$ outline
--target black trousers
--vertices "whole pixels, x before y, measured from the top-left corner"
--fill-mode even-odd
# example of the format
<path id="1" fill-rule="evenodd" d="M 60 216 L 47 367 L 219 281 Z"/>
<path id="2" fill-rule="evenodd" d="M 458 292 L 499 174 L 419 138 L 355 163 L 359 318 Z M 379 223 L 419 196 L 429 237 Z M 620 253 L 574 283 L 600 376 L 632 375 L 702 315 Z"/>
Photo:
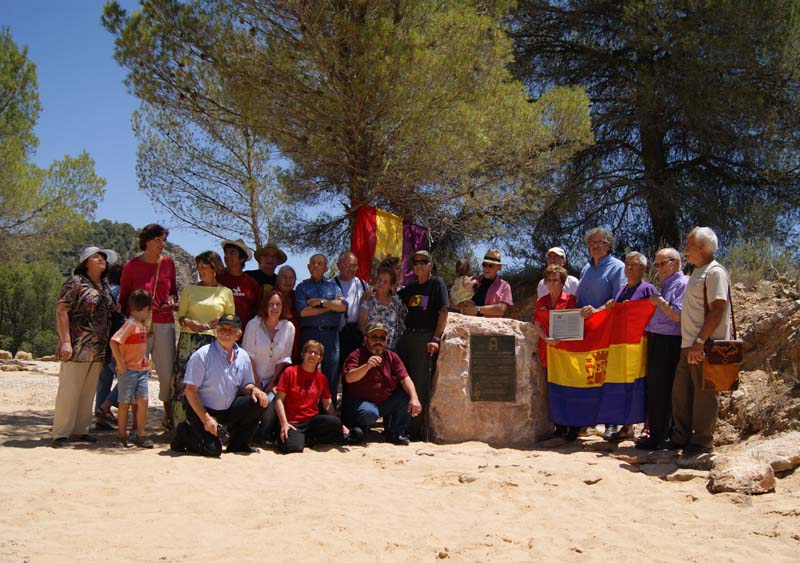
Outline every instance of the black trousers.
<path id="1" fill-rule="evenodd" d="M 339 418 L 335 416 L 326 414 L 319 414 L 304 422 L 292 424 L 297 430 L 289 430 L 287 438 L 285 442 L 278 441 L 278 448 L 281 453 L 301 453 L 306 445 L 312 446 L 315 443 L 334 443 L 342 441 L 342 424 Z"/>
<path id="2" fill-rule="evenodd" d="M 354 323 L 347 323 L 339 333 L 339 364 L 338 369 L 340 373 L 347 357 L 363 343 L 363 335 L 358 327 L 358 325 Z"/>
<path id="3" fill-rule="evenodd" d="M 659 441 L 669 436 L 672 424 L 672 394 L 673 382 L 681 350 L 681 337 L 674 335 L 663 335 L 648 332 L 647 349 L 646 400 L 650 437 Z"/>
<path id="4" fill-rule="evenodd" d="M 265 408 L 252 401 L 252 397 L 241 395 L 236 397 L 228 409 L 222 410 L 207 409 L 207 412 L 226 428 L 229 434 L 228 451 L 238 451 L 249 447 L 263 412 Z M 214 438 L 205 429 L 198 416 L 187 402 L 186 406 L 187 418 L 193 433 L 198 433 Z"/>

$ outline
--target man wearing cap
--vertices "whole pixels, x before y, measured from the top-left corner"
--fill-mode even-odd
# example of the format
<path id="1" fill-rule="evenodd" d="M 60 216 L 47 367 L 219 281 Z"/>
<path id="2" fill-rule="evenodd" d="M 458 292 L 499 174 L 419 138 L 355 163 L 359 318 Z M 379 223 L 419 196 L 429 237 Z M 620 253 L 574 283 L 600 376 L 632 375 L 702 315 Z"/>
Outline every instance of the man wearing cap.
<path id="1" fill-rule="evenodd" d="M 347 310 L 348 305 L 338 285 L 332 281 L 324 279 L 324 275 L 328 268 L 327 258 L 319 253 L 309 258 L 308 269 L 311 277 L 300 283 L 295 290 L 296 300 L 296 311 L 299 318 L 300 335 L 298 344 L 299 350 L 310 340 L 317 340 L 324 345 L 324 357 L 322 361 L 322 372 L 326 375 L 334 406 L 338 404 L 339 364 L 339 341 L 338 332 L 343 313 Z"/>
<path id="2" fill-rule="evenodd" d="M 268 400 L 266 394 L 254 384 L 253 370 L 248 354 L 235 343 L 242 335 L 241 322 L 238 316 L 227 314 L 219 318 L 215 331 L 216 341 L 201 347 L 189 359 L 184 380 L 187 420 L 177 425 L 170 447 L 176 451 L 192 451 L 210 456 L 218 456 L 221 452 L 219 424 L 224 424 L 229 436 L 227 452 L 251 453 L 258 452 L 249 445 Z M 201 449 L 196 446 L 201 440 L 208 446 Z"/>
<path id="3" fill-rule="evenodd" d="M 556 265 L 566 269 L 566 263 L 567 263 L 565 251 L 559 247 L 554 247 L 547 250 L 546 257 L 547 266 Z M 564 285 L 563 291 L 569 294 L 576 295 L 579 280 L 575 277 L 571 275 L 567 275 L 567 279 Z M 549 294 L 544 278 L 542 278 L 537 287 L 537 299 Z"/>
<path id="4" fill-rule="evenodd" d="M 260 285 L 262 289 L 262 297 L 266 296 L 273 288 L 277 286 L 277 275 L 274 270 L 280 265 L 286 262 L 287 256 L 275 243 L 269 242 L 267 245 L 256 250 L 255 257 L 259 264 L 259 269 L 245 271 L 245 273 L 254 278 Z"/>
<path id="5" fill-rule="evenodd" d="M 361 300 L 369 286 L 355 275 L 358 268 L 358 258 L 349 250 L 340 255 L 337 264 L 339 272 L 332 280 L 338 285 L 348 306 L 340 324 L 339 339 L 339 364 L 338 369 L 341 374 L 343 363 L 351 353 L 359 347 L 363 340 L 363 336 L 358 326 L 359 310 Z"/>
<path id="6" fill-rule="evenodd" d="M 426 250 L 419 250 L 412 257 L 413 272 L 418 280 L 401 289 L 398 294 L 408 310 L 405 322 L 405 331 L 398 344 L 398 352 L 414 384 L 424 411 L 423 415 L 414 418 L 409 429 L 410 436 L 415 439 L 424 438 L 422 428 L 427 426 L 427 409 L 429 405 L 433 373 L 434 357 L 438 354 L 440 340 L 447 322 L 449 298 L 447 288 L 443 280 L 437 276 L 432 276 L 433 263 L 431 254 Z"/>
<path id="7" fill-rule="evenodd" d="M 234 300 L 235 312 L 242 322 L 242 332 L 246 327 L 247 323 L 256 314 L 262 295 L 261 285 L 252 277 L 243 273 L 243 265 L 252 258 L 252 252 L 240 238 L 236 240 L 224 240 L 221 245 L 224 253 L 225 271 L 217 277 L 218 283 L 232 290 Z"/>
<path id="8" fill-rule="evenodd" d="M 343 407 L 345 425 L 360 427 L 366 436 L 371 424 L 375 422 L 379 416 L 384 418 L 385 437 L 391 442 L 400 445 L 409 445 L 409 440 L 406 433 L 410 420 L 421 412 L 421 407 L 413 381 L 409 377 L 404 365 L 397 354 L 386 348 L 388 330 L 380 321 L 368 324 L 362 346 L 351 353 L 345 361 L 343 370 L 347 392 Z"/>
<path id="9" fill-rule="evenodd" d="M 500 250 L 496 249 L 488 249 L 482 263 L 483 276 L 478 277 L 472 300 L 459 305 L 459 309 L 462 314 L 474 316 L 497 317 L 502 317 L 513 303 L 512 292 L 509 284 L 498 275 L 502 266 Z"/>

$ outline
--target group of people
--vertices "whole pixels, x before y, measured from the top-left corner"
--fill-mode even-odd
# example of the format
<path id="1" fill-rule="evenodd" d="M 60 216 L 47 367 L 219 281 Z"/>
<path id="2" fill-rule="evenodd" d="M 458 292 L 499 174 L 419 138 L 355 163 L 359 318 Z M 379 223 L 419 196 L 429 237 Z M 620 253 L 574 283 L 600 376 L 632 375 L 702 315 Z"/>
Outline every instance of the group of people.
<path id="1" fill-rule="evenodd" d="M 695 455 L 713 450 L 713 433 L 718 414 L 717 392 L 702 389 L 703 347 L 709 339 L 730 339 L 730 280 L 726 269 L 714 259 L 718 244 L 716 234 L 707 227 L 697 227 L 688 234 L 684 250 L 686 261 L 694 267 L 690 277 L 683 273 L 681 253 L 668 246 L 657 251 L 652 265 L 661 286 L 660 290 L 644 279 L 648 264 L 647 257 L 636 251 L 627 253 L 624 263 L 611 254 L 615 242 L 612 233 L 602 228 L 591 229 L 584 238 L 591 258 L 582 268 L 580 278 L 569 277 L 566 270 L 566 254 L 560 247 L 551 248 L 547 254 L 548 265 L 538 289 L 539 294 L 533 319 L 539 338 L 539 359 L 546 370 L 548 346 L 558 343 L 548 334 L 550 310 L 579 309 L 584 319 L 620 302 L 648 299 L 655 309 L 647 325 L 646 400 L 646 416 L 644 420 L 596 421 L 604 426 L 604 436 L 610 440 L 632 438 L 632 422 L 645 422 L 645 428 L 636 441 L 636 447 L 642 449 L 682 449 L 685 455 Z M 573 441 L 579 436 L 580 428 L 556 424 L 556 435 Z"/>
<path id="2" fill-rule="evenodd" d="M 163 251 L 169 230 L 153 223 L 139 232 L 140 255 L 124 264 L 117 288 L 107 282 L 108 267 L 119 260 L 114 250 L 89 247 L 80 252 L 78 268 L 65 281 L 56 301 L 61 367 L 53 430 L 54 448 L 72 441 L 96 441 L 88 431 L 94 394 L 97 427 L 117 422 L 120 447 L 153 447 L 144 434 L 150 359 L 156 367 L 164 409 L 163 426 L 172 432 L 172 449 L 219 456 L 225 441 L 229 452 L 254 452 L 253 444 L 273 441 L 280 452 L 298 452 L 311 442 L 359 443 L 367 439 L 372 424 L 382 416 L 385 439 L 398 445 L 425 438 L 434 366 L 449 310 L 473 316 L 502 317 L 513 304 L 510 285 L 498 275 L 503 265 L 498 249 L 487 250 L 479 277 L 469 276 L 469 264 L 457 263 L 458 275 L 450 292 L 442 279 L 433 275 L 433 258 L 428 250 L 418 250 L 411 259 L 415 280 L 404 287 L 400 259 L 390 256 L 377 266 L 373 287 L 356 276 L 358 258 L 349 251 L 338 256 L 338 274 L 327 280 L 328 260 L 323 254 L 312 255 L 308 263 L 309 277 L 298 284 L 296 274 L 285 253 L 273 243 L 253 251 L 241 240 L 223 240 L 222 255 L 209 250 L 195 257 L 199 281 L 178 291 L 174 263 Z M 648 260 L 640 253 L 629 253 L 624 264 L 610 254 L 615 242 L 609 230 L 597 228 L 586 234 L 590 258 L 577 279 L 567 275 L 565 251 L 550 248 L 534 317 L 540 344 L 540 361 L 547 366 L 548 310 L 580 307 L 584 317 L 624 300 L 649 299 L 658 308 L 648 327 L 648 437 L 641 438 L 642 447 L 661 447 L 667 443 L 687 448 L 710 448 L 716 412 L 716 395 L 701 390 L 696 369 L 703 356 L 701 342 L 727 332 L 727 272 L 713 260 L 717 239 L 708 228 L 690 232 L 684 252 L 696 269 L 690 281 L 681 272 L 681 256 L 672 248 L 659 250 L 654 263 L 663 286 L 660 292 L 643 279 Z M 112 391 L 108 376 L 98 383 L 100 372 L 117 373 L 118 384 Z M 578 428 L 557 427 L 557 432 L 575 439 Z M 608 425 L 609 437 L 623 435 L 628 429 Z M 259 269 L 244 271 L 245 265 L 254 255 Z M 127 434 L 128 409 L 133 409 L 133 432 Z M 118 420 L 110 414 L 110 404 L 118 405 Z"/>

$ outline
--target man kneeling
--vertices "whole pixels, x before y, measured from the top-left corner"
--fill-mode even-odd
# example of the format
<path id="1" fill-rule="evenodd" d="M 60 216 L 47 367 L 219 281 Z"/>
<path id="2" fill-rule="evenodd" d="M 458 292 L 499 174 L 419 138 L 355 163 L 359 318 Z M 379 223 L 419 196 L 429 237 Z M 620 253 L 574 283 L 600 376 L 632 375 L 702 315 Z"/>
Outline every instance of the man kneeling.
<path id="1" fill-rule="evenodd" d="M 228 314 L 220 317 L 215 332 L 217 341 L 201 347 L 191 356 L 187 364 L 184 381 L 187 419 L 176 427 L 171 446 L 174 451 L 189 451 L 212 457 L 218 457 L 222 450 L 221 435 L 227 432 L 228 436 L 227 452 L 252 453 L 259 451 L 249 445 L 268 401 L 266 393 L 255 386 L 251 362 L 247 353 L 235 343 L 242 336 L 240 317 Z"/>
<path id="2" fill-rule="evenodd" d="M 421 405 L 414 385 L 398 355 L 386 349 L 387 329 L 381 322 L 373 322 L 368 325 L 363 345 L 348 356 L 343 367 L 347 389 L 343 408 L 345 423 L 361 428 L 365 435 L 371 424 L 375 422 L 379 416 L 383 417 L 386 436 L 389 442 L 407 446 L 409 442 L 406 432 L 412 416 L 417 416 L 421 411 Z"/>

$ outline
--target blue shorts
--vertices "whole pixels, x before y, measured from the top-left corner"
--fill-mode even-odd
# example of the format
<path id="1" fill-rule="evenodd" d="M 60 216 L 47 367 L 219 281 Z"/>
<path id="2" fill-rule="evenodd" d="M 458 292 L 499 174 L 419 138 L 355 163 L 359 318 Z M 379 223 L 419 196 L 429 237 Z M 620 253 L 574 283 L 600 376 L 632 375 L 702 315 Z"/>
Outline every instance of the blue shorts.
<path id="1" fill-rule="evenodd" d="M 119 403 L 134 403 L 137 398 L 148 399 L 148 386 L 149 370 L 127 370 L 124 374 L 118 375 L 118 399 Z"/>

